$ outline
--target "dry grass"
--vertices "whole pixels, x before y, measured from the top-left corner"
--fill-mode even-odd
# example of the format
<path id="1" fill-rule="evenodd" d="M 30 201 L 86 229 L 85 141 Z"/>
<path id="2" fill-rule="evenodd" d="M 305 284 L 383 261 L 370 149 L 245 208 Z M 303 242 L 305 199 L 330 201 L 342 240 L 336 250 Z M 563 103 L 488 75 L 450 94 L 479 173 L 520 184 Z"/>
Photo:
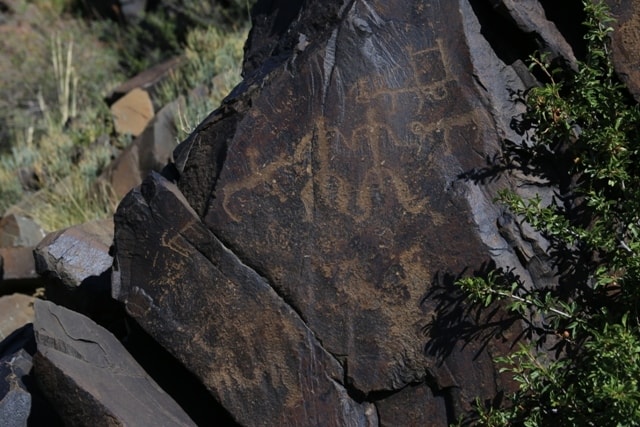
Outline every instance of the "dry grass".
<path id="1" fill-rule="evenodd" d="M 111 159 L 115 148 L 122 148 L 123 141 L 108 137 L 105 144 L 94 143 L 99 137 L 113 134 L 110 113 L 103 99 L 111 89 L 124 80 L 115 48 L 98 39 L 90 24 L 60 14 L 68 5 L 68 1 L 27 3 L 23 0 L 13 0 L 12 7 L 20 14 L 20 20 L 0 27 L 0 111 L 0 140 L 8 141 L 0 150 L 0 217 L 8 209 L 20 211 L 31 216 L 45 229 L 54 230 L 112 214 L 117 202 L 110 189 L 96 184 L 96 178 Z M 183 130 L 182 138 L 210 113 L 240 80 L 240 66 L 247 29 L 223 31 L 215 28 L 196 28 L 188 36 L 184 50 L 185 64 L 163 88 L 164 103 L 181 96 L 184 100 L 175 120 Z M 190 97 L 195 87 L 205 88 L 206 97 Z"/>

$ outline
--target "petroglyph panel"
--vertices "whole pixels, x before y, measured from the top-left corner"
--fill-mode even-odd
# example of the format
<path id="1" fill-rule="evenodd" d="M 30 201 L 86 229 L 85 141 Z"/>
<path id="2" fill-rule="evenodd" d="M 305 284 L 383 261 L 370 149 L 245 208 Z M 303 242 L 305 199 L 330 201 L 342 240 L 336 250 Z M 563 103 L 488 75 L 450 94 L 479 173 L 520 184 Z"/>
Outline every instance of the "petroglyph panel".
<path id="1" fill-rule="evenodd" d="M 320 203 L 352 218 L 357 222 L 367 221 L 375 211 L 388 211 L 389 206 L 398 204 L 405 213 L 418 214 L 424 209 L 427 198 L 422 188 L 415 189 L 397 171 L 408 165 L 416 166 L 428 176 L 430 168 L 437 167 L 437 154 L 445 152 L 439 148 L 447 139 L 447 129 L 455 123 L 471 123 L 473 119 L 470 106 L 466 103 L 456 80 L 450 79 L 442 58 L 440 43 L 435 43 L 435 47 L 408 54 L 404 51 L 398 51 L 393 62 L 404 68 L 413 69 L 416 77 L 400 88 L 391 87 L 375 73 L 360 78 L 346 90 L 346 98 L 355 100 L 355 105 L 340 106 L 339 117 L 346 115 L 350 120 L 338 120 L 333 123 L 330 117 L 317 121 L 312 129 L 303 136 L 290 135 L 287 127 L 278 130 L 269 128 L 269 117 L 253 114 L 250 121 L 262 127 L 260 133 L 274 139 L 268 151 L 248 140 L 237 140 L 233 148 L 244 152 L 242 170 L 220 190 L 224 209 L 230 219 L 237 222 L 241 220 L 243 212 L 248 213 L 248 202 L 260 194 L 260 198 L 276 198 L 279 204 L 289 204 L 292 196 L 301 195 L 305 221 L 312 221 L 312 207 Z M 279 145 L 284 146 L 293 139 L 300 141 L 292 153 L 291 148 L 275 149 Z M 271 111 L 282 111 L 288 106 L 272 105 Z M 291 127 L 295 127 L 298 122 L 291 122 Z M 332 88 L 340 84 L 335 81 Z"/>
<path id="2" fill-rule="evenodd" d="M 442 261 L 465 251 L 464 264 L 479 256 L 481 244 L 461 225 L 467 220 L 466 203 L 451 187 L 459 154 L 465 150 L 478 149 L 481 142 L 475 127 L 478 120 L 465 92 L 452 58 L 456 55 L 445 38 L 436 38 L 423 21 L 414 25 L 367 12 L 367 3 L 356 0 L 353 15 L 333 31 L 321 49 L 303 54 L 279 73 L 275 73 L 239 126 L 230 147 L 204 222 L 297 309 L 318 334 L 325 347 L 335 354 L 348 355 L 350 371 L 363 390 L 376 390 L 398 386 L 415 379 L 404 371 L 422 363 L 422 347 L 405 345 L 407 336 L 418 336 L 422 313 L 418 307 L 426 286 Z M 377 367 L 378 374 L 371 376 L 369 354 L 385 354 L 399 364 Z M 358 338 L 372 321 L 381 332 L 381 342 L 362 342 Z M 380 314 L 388 306 L 398 307 L 402 315 L 397 318 Z M 287 88 L 286 96 L 274 92 L 274 88 Z M 345 334 L 324 333 L 344 329 Z M 324 312 L 334 313 L 333 318 L 325 318 Z M 426 14 L 437 12 L 432 9 L 421 11 Z"/>
<path id="3" fill-rule="evenodd" d="M 417 81 L 417 87 L 423 87 L 428 86 L 434 83 L 442 81 L 446 79 L 446 71 L 441 56 L 440 48 L 435 48 L 433 49 L 427 50 L 415 53 L 412 56 L 412 64 L 414 71 L 414 75 Z"/>

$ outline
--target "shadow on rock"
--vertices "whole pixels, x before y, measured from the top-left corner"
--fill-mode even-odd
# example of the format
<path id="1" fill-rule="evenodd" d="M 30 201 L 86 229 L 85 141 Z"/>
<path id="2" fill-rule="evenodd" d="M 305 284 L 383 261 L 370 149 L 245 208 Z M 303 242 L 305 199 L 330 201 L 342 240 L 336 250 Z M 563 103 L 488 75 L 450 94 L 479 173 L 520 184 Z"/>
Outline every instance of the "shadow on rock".
<path id="1" fill-rule="evenodd" d="M 426 312 L 432 313 L 431 321 L 423 327 L 422 331 L 427 340 L 424 346 L 424 354 L 433 357 L 441 363 L 450 356 L 459 343 L 480 342 L 480 348 L 476 350 L 477 355 L 485 350 L 488 344 L 495 339 L 505 341 L 504 331 L 510 330 L 520 318 L 506 312 L 501 305 L 495 304 L 485 309 L 469 302 L 465 293 L 454 283 L 465 275 L 464 271 L 456 275 L 449 273 L 437 273 L 431 283 L 429 290 L 421 300 L 421 308 Z M 472 273 L 475 276 L 485 276 L 496 267 L 493 263 L 488 263 Z M 519 333 L 517 339 L 523 336 Z"/>

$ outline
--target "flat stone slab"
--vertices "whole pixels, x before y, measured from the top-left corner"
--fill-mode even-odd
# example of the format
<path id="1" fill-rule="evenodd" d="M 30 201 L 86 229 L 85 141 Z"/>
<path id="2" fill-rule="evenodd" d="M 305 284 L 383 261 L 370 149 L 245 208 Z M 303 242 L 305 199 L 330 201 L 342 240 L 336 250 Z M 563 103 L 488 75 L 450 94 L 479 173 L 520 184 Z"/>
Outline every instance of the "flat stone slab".
<path id="1" fill-rule="evenodd" d="M 34 369 L 40 385 L 67 425 L 160 426 L 196 426 L 184 412 L 146 373 L 113 335 L 86 317 L 50 302 L 38 300 L 35 305 L 35 316 L 34 329 L 38 351 L 34 357 Z"/>

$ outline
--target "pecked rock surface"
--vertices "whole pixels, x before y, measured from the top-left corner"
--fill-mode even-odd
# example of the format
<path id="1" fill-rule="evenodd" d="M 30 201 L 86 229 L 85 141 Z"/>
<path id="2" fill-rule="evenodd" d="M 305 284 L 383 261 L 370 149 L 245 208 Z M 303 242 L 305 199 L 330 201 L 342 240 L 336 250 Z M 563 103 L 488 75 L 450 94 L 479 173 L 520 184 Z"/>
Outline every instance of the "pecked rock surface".
<path id="1" fill-rule="evenodd" d="M 536 82 L 523 62 L 535 49 L 544 48 L 571 68 L 579 56 L 579 36 L 552 19 L 559 13 L 546 1 L 367 1 L 285 2 L 263 0 L 256 5 L 244 63 L 245 79 L 174 153 L 175 163 L 148 178 L 125 198 L 116 213 L 113 294 L 146 331 L 196 375 L 240 425 L 447 425 L 469 410 L 476 396 L 487 402 L 513 386 L 500 375 L 491 358 L 507 352 L 522 330 L 502 312 L 491 318 L 470 316 L 453 285 L 455 278 L 496 266 L 510 269 L 531 286 L 554 285 L 556 272 L 547 258 L 545 241 L 521 225 L 492 202 L 498 189 L 510 188 L 528 197 L 539 192 L 544 199 L 565 188 L 562 176 L 539 178 L 493 164 L 505 146 L 524 143 L 512 123 L 523 107 L 513 99 Z"/>
<path id="2" fill-rule="evenodd" d="M 130 222 L 137 232 L 124 231 L 119 237 L 126 248 L 169 245 L 173 250 L 151 252 L 152 259 L 139 253 L 119 259 L 119 269 L 114 282 L 114 293 L 127 304 L 128 311 L 164 346 L 169 349 L 196 374 L 241 424 L 298 425 L 309 422 L 320 425 L 375 425 L 375 411 L 370 404 L 360 404 L 350 398 L 341 383 L 345 374 L 338 360 L 322 348 L 321 343 L 299 316 L 274 290 L 266 280 L 242 262 L 208 230 L 174 185 L 159 175 L 153 173 L 143 184 L 139 191 L 134 191 L 123 203 L 122 210 L 130 213 Z M 146 283 L 133 284 L 121 273 L 134 270 L 143 265 L 152 269 L 153 285 L 149 288 Z M 192 280 L 190 288 L 178 286 L 186 276 Z M 163 212 L 172 212 L 172 217 L 160 216 Z"/>

